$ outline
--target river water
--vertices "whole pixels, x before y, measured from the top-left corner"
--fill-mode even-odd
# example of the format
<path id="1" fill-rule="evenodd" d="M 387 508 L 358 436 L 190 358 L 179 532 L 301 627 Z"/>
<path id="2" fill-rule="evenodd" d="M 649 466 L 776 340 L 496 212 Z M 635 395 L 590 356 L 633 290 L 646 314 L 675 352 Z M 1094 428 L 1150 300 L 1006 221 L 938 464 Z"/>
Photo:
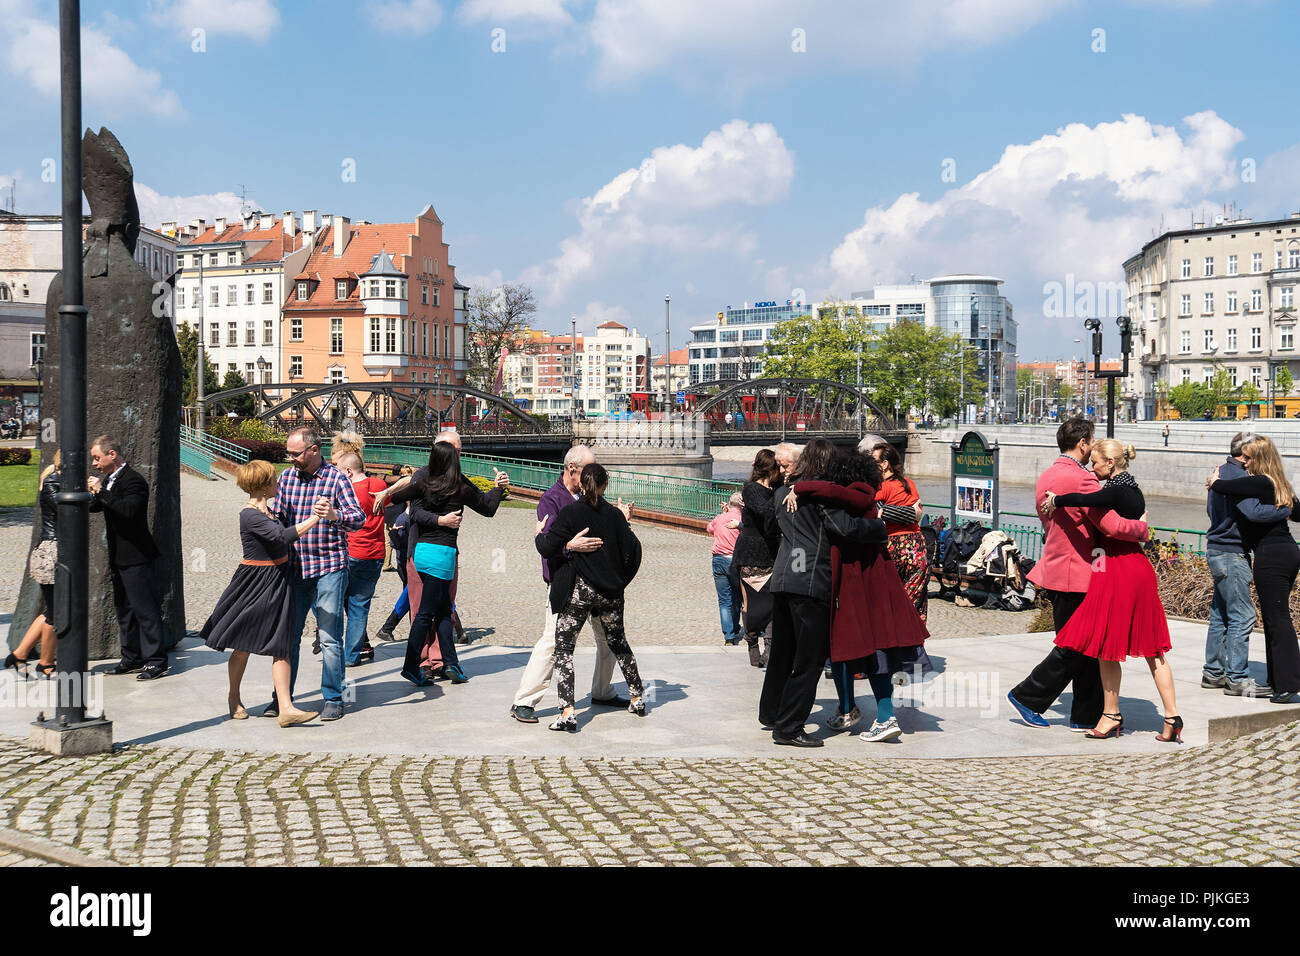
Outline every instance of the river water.
<path id="1" fill-rule="evenodd" d="M 1202 531 L 1209 525 L 1204 503 L 1157 496 L 1146 496 L 1151 522 L 1154 526 Z M 1031 515 L 1034 511 L 1034 485 L 1002 482 L 999 489 L 999 504 L 1001 512 L 1016 512 Z M 949 483 L 942 479 L 922 478 L 915 480 L 923 503 L 942 507 L 946 510 L 950 501 Z M 714 460 L 714 479 L 742 481 L 748 477 L 750 465 L 746 463 Z M 938 509 L 930 508 L 934 514 Z"/>

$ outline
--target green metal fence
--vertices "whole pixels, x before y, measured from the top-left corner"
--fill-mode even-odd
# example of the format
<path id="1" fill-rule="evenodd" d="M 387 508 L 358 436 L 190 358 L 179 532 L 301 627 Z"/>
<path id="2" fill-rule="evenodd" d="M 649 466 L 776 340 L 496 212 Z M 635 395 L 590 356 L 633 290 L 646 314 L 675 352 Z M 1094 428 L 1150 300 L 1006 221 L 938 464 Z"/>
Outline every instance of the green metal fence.
<path id="1" fill-rule="evenodd" d="M 180 463 L 203 477 L 211 478 L 211 468 L 214 460 L 214 456 L 184 439 L 180 443 Z"/>
<path id="2" fill-rule="evenodd" d="M 213 436 L 205 432 L 200 432 L 188 426 L 181 426 L 181 440 L 216 457 L 220 457 L 235 463 L 241 464 L 249 461 L 249 454 L 247 450 L 239 446 Z"/>

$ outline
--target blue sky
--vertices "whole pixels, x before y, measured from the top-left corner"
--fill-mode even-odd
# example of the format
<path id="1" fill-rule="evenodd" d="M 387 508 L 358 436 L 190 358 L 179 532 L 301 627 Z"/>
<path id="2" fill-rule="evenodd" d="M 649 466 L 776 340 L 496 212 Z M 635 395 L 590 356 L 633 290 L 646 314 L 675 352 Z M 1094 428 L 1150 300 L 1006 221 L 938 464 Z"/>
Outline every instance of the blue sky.
<path id="1" fill-rule="evenodd" d="M 378 221 L 410 220 L 429 201 L 443 218 L 459 277 L 475 286 L 523 280 L 539 293 L 539 326 L 567 330 L 571 313 L 587 328 L 612 317 L 661 339 L 663 294 L 673 295 L 674 343 L 724 305 L 803 293 L 813 298 L 948 272 L 982 272 L 1004 277 L 1019 320 L 1021 361 L 1058 355 L 1083 319 L 1044 316 L 1044 284 L 1122 281 L 1121 263 L 1164 222 L 1170 228 L 1233 201 L 1258 220 L 1300 210 L 1300 153 L 1287 86 L 1276 70 L 1300 21 L 1295 5 L 1267 0 L 911 0 L 907 3 L 746 0 L 320 0 L 151 0 L 139 3 L 83 1 L 86 56 L 84 123 L 112 127 L 131 154 L 146 220 L 232 215 L 240 186 L 266 211 L 314 209 Z M 42 182 L 42 160 L 58 156 L 56 5 L 52 0 L 0 0 L 0 81 L 6 91 L 6 133 L 0 141 L 0 187 L 15 180 L 19 211 L 56 212 L 58 183 Z M 355 182 L 340 176 L 347 160 L 355 160 Z"/>

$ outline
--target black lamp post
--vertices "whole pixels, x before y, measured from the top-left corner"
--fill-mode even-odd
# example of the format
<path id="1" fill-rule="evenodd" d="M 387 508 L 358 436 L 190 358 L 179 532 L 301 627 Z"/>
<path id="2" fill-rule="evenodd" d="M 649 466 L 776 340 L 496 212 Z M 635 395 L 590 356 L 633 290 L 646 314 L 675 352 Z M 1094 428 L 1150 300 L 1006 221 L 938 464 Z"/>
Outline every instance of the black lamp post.
<path id="1" fill-rule="evenodd" d="M 1102 370 L 1100 366 L 1102 350 L 1101 319 L 1090 318 L 1085 321 L 1085 327 L 1092 332 L 1092 349 L 1094 360 L 1093 379 L 1106 379 L 1107 387 L 1107 408 L 1106 437 L 1113 438 L 1115 422 L 1115 384 L 1117 379 L 1125 377 L 1129 374 L 1129 355 L 1132 343 L 1132 320 L 1127 316 L 1120 316 L 1115 320 L 1121 336 L 1122 369 Z"/>
<path id="2" fill-rule="evenodd" d="M 43 411 L 43 371 L 44 361 L 43 352 L 31 366 L 35 374 L 37 385 L 38 411 L 36 426 L 35 442 L 38 463 L 40 454 Z"/>

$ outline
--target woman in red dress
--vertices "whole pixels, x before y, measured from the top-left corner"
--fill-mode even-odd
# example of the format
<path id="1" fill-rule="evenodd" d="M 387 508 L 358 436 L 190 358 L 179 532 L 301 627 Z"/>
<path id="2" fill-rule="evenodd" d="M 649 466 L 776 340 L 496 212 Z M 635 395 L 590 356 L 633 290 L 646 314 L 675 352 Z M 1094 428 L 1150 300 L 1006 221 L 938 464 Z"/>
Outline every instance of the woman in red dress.
<path id="1" fill-rule="evenodd" d="M 1103 693 L 1103 716 L 1086 735 L 1094 740 L 1120 736 L 1124 721 L 1119 711 L 1120 663 L 1130 656 L 1146 657 L 1164 708 L 1165 731 L 1155 739 L 1167 742 L 1181 742 L 1182 721 L 1176 705 L 1173 676 L 1165 655 L 1172 648 L 1166 616 L 1158 594 L 1156 575 L 1140 544 L 1107 537 L 1102 538 L 1102 554 L 1093 561 L 1093 576 L 1083 603 L 1054 639 L 1056 644 L 1099 660 Z M 1136 453 L 1133 447 L 1109 438 L 1094 443 L 1091 456 L 1095 476 L 1106 483 L 1098 493 L 1047 494 L 1042 510 L 1049 515 L 1058 507 L 1101 507 L 1116 511 L 1121 517 L 1146 520 L 1145 496 L 1126 468 Z"/>

